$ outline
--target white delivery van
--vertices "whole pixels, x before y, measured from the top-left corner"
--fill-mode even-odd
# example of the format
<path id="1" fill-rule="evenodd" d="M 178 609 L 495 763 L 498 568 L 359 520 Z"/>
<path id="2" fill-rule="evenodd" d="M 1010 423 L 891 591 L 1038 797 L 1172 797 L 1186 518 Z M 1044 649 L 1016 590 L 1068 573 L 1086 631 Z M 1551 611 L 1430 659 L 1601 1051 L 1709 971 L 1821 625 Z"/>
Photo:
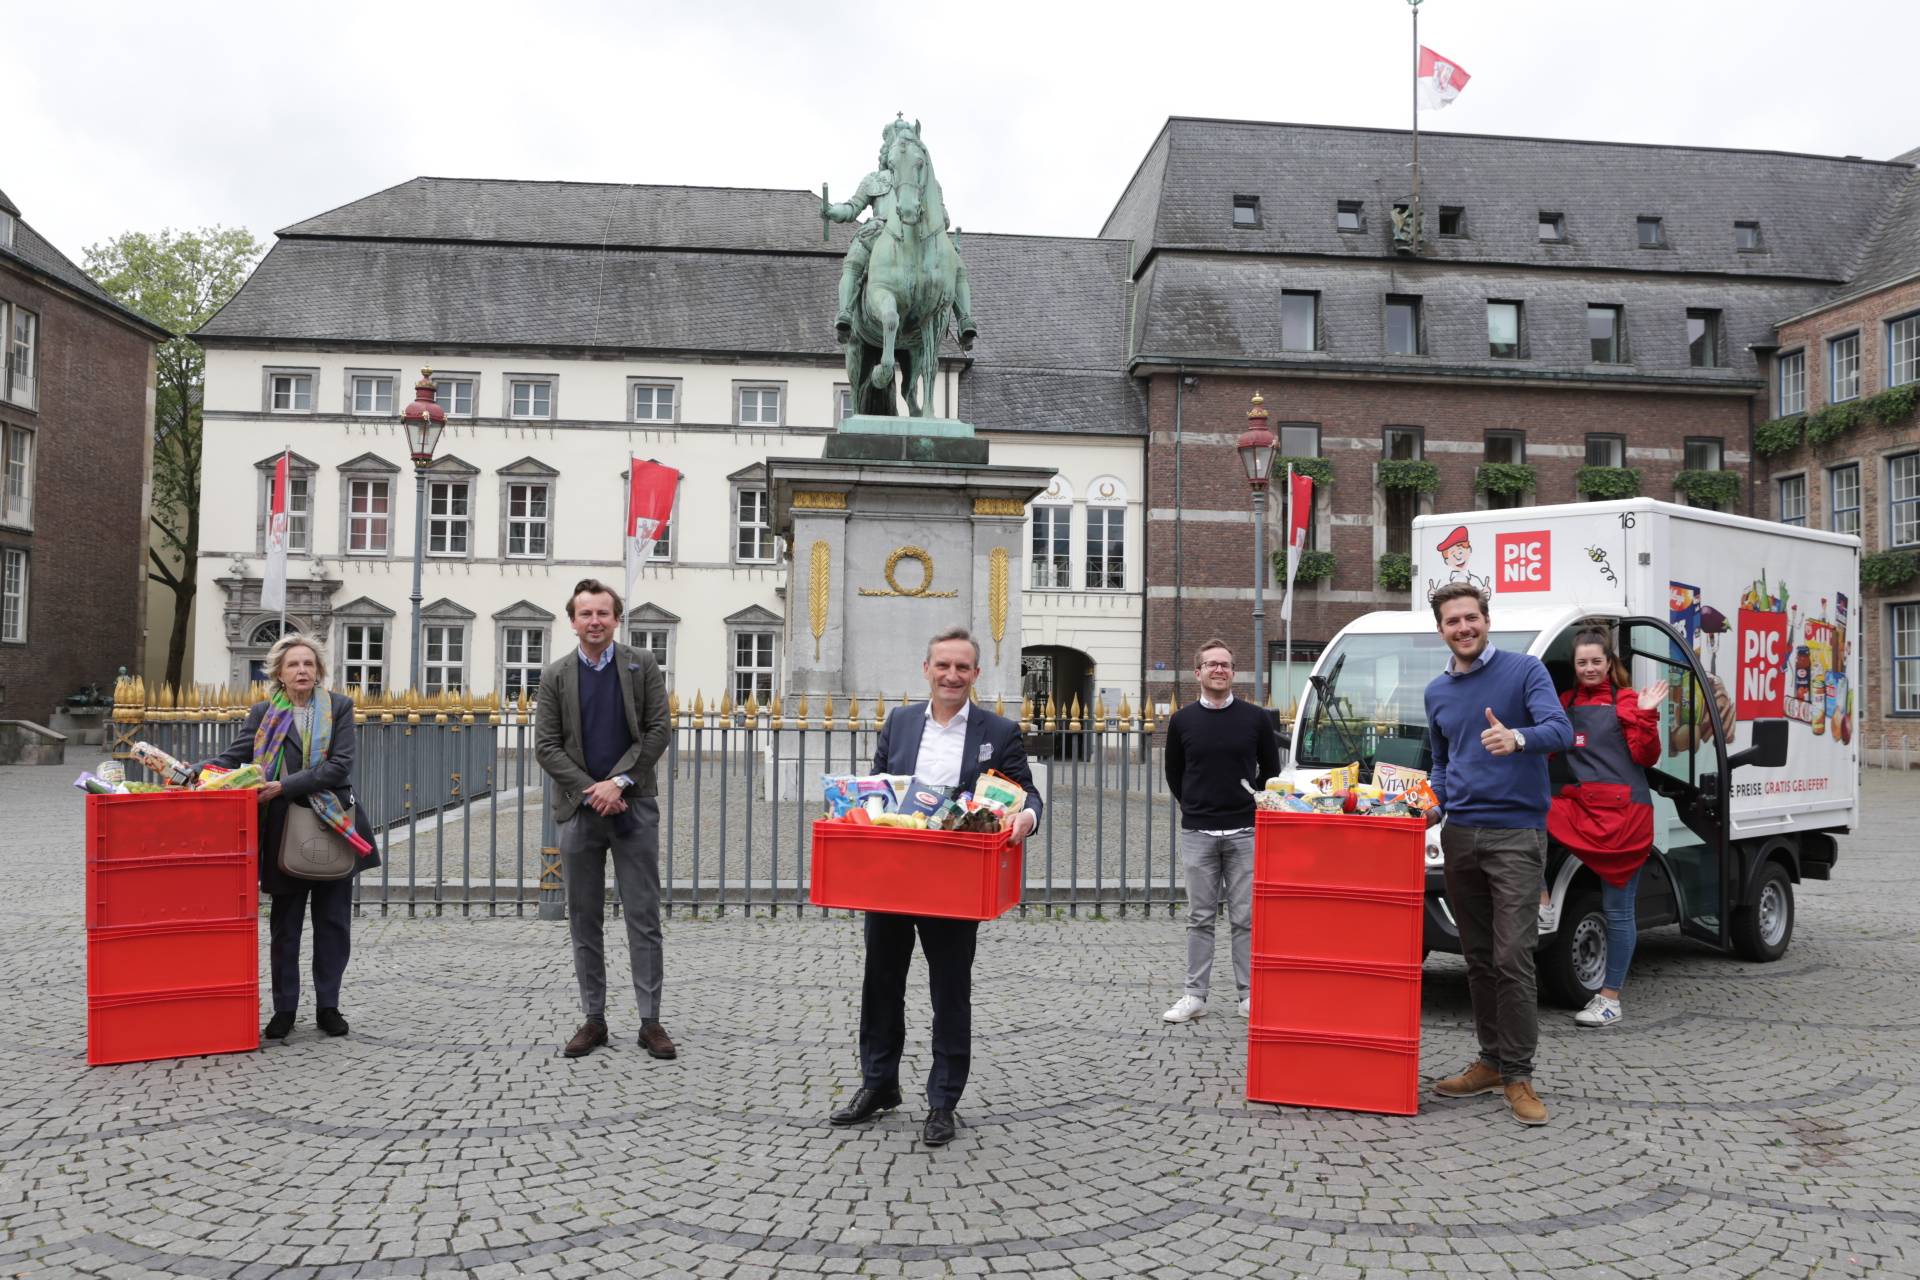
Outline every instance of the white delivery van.
<path id="1" fill-rule="evenodd" d="M 1413 586 L 1407 610 L 1368 613 L 1341 630 L 1317 660 L 1293 730 L 1287 771 L 1300 781 L 1355 760 L 1387 777 L 1428 768 L 1423 690 L 1450 656 L 1434 624 L 1428 594 L 1448 581 L 1473 581 L 1489 593 L 1492 643 L 1541 658 L 1562 689 L 1572 686 L 1571 640 L 1587 619 L 1605 619 L 1639 688 L 1664 678 L 1673 689 L 1661 712 L 1662 758 L 1649 772 L 1655 807 L 1655 846 L 1637 896 L 1640 928 L 1677 924 L 1686 935 L 1760 962 L 1779 958 L 1792 940 L 1795 884 L 1832 876 L 1837 843 L 1859 820 L 1857 708 L 1862 707 L 1858 539 L 1645 499 L 1422 516 L 1413 523 Z M 1546 868 L 1558 927 L 1542 937 L 1538 968 L 1543 995 L 1571 1007 L 1582 1006 L 1600 986 L 1606 951 L 1598 879 L 1577 860 L 1554 852 Z M 1426 949 L 1459 951 L 1458 934 L 1447 906 L 1437 845 L 1429 842 Z"/>

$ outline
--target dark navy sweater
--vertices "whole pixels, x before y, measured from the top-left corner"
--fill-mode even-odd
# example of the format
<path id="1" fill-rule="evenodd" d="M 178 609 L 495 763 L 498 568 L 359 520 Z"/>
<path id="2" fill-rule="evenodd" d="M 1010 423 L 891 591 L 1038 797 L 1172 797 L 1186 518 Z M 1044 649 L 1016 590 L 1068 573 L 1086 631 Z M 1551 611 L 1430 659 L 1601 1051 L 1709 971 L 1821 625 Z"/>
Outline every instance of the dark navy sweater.
<path id="1" fill-rule="evenodd" d="M 1431 681 L 1424 692 L 1433 764 L 1429 779 L 1447 819 L 1465 826 L 1544 830 L 1551 797 L 1547 757 L 1572 745 L 1572 727 L 1542 662 L 1528 655 L 1495 650 L 1466 675 L 1455 675 L 1450 667 Z M 1489 707 L 1505 727 L 1519 730 L 1527 740 L 1524 752 L 1494 757 L 1481 744 Z"/>
<path id="2" fill-rule="evenodd" d="M 597 671 L 583 661 L 579 673 L 580 733 L 585 766 L 593 780 L 604 781 L 613 776 L 615 766 L 634 743 L 622 704 L 622 692 L 614 660 Z"/>

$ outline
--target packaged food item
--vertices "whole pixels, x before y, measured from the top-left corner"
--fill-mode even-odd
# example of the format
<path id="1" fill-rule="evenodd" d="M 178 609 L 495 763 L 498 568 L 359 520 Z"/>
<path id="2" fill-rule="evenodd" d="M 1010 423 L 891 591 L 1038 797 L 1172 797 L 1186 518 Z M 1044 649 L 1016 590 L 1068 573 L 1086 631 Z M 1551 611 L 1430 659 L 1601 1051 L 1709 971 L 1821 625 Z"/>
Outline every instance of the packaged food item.
<path id="1" fill-rule="evenodd" d="M 1342 793 L 1349 791 L 1360 782 L 1361 766 L 1357 761 L 1346 766 L 1337 767 L 1327 774 L 1318 776 L 1311 780 L 1321 792 Z"/>
<path id="2" fill-rule="evenodd" d="M 881 812 L 891 812 L 898 806 L 898 793 L 895 788 L 892 775 L 821 775 L 822 788 L 828 817 L 842 817 L 852 807 L 865 807 L 872 811 L 869 800 L 878 800 Z"/>
<path id="3" fill-rule="evenodd" d="M 1368 812 L 1368 816 L 1379 817 L 1409 817 L 1414 816 L 1414 810 L 1406 803 L 1397 800 L 1382 803 L 1371 808 Z"/>
<path id="4" fill-rule="evenodd" d="M 1325 793 L 1310 798 L 1308 802 L 1312 812 L 1339 814 L 1346 811 L 1347 796 L 1341 793 Z"/>
<path id="5" fill-rule="evenodd" d="M 225 777 L 233 771 L 224 767 L 215 765 L 207 765 L 201 769 L 195 780 L 195 785 L 202 788 L 219 779 Z"/>
<path id="6" fill-rule="evenodd" d="M 992 770 L 984 770 L 976 780 L 973 793 L 978 801 L 995 803 L 1009 813 L 1014 813 L 1025 807 L 1026 793 L 1024 788 L 1012 780 Z"/>
<path id="7" fill-rule="evenodd" d="M 124 785 L 117 785 L 103 780 L 90 772 L 83 772 L 75 781 L 73 785 L 78 789 L 90 794 L 125 794 Z"/>
<path id="8" fill-rule="evenodd" d="M 186 786 L 193 782 L 193 773 L 191 768 L 174 757 L 145 741 L 138 741 L 131 747 L 131 753 L 136 761 L 171 785 Z"/>
<path id="9" fill-rule="evenodd" d="M 1437 807 L 1437 797 L 1428 781 L 1424 777 L 1398 795 L 1399 800 L 1407 804 L 1413 810 L 1423 812 Z"/>
<path id="10" fill-rule="evenodd" d="M 926 813 L 907 814 L 887 812 L 873 817 L 871 821 L 875 826 L 921 830 L 926 830 L 928 826 Z"/>
<path id="11" fill-rule="evenodd" d="M 1282 811 L 1306 813 L 1320 812 L 1311 800 L 1295 795 L 1284 795 L 1279 798 Z"/>
<path id="12" fill-rule="evenodd" d="M 1264 788 L 1266 792 L 1274 794 L 1290 794 L 1297 790 L 1291 781 L 1278 777 L 1273 777 L 1266 781 Z"/>
<path id="13" fill-rule="evenodd" d="M 1426 772 L 1413 767 L 1378 761 L 1374 767 L 1372 782 L 1389 795 L 1399 794 L 1418 782 L 1427 779 Z"/>
<path id="14" fill-rule="evenodd" d="M 225 772 L 210 780 L 206 780 L 203 772 L 202 790 L 212 790 L 254 789 L 263 785 L 265 780 L 261 771 L 256 763 L 249 762 L 237 769 Z"/>
<path id="15" fill-rule="evenodd" d="M 942 808 L 947 802 L 949 789 L 925 781 L 915 776 L 904 789 L 897 808 L 897 812 L 930 816 Z"/>
<path id="16" fill-rule="evenodd" d="M 161 784 L 139 781 L 130 781 L 122 784 L 123 790 L 130 794 L 152 794 L 163 793 L 168 789 Z"/>
<path id="17" fill-rule="evenodd" d="M 115 759 L 109 759 L 101 762 L 93 771 L 94 775 L 101 781 L 114 786 L 123 786 L 126 781 L 124 769 L 120 762 Z"/>

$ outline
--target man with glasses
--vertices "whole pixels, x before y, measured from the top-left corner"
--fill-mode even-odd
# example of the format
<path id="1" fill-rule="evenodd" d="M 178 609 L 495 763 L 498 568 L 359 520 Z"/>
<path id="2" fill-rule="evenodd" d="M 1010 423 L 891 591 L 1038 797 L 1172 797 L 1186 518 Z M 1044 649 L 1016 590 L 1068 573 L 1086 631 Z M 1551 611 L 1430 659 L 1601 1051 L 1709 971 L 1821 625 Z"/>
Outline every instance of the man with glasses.
<path id="1" fill-rule="evenodd" d="M 1210 638 L 1197 651 L 1195 674 L 1200 698 L 1176 712 L 1169 722 L 1165 753 L 1166 779 L 1182 815 L 1180 849 L 1188 900 L 1187 972 L 1183 995 L 1162 1016 L 1166 1022 L 1183 1023 L 1205 1014 L 1214 957 L 1216 922 L 1224 898 L 1230 923 L 1239 1014 L 1250 1014 L 1255 807 L 1243 781 L 1258 789 L 1279 769 L 1277 737 L 1270 716 L 1260 707 L 1233 697 L 1234 661 L 1224 641 Z"/>

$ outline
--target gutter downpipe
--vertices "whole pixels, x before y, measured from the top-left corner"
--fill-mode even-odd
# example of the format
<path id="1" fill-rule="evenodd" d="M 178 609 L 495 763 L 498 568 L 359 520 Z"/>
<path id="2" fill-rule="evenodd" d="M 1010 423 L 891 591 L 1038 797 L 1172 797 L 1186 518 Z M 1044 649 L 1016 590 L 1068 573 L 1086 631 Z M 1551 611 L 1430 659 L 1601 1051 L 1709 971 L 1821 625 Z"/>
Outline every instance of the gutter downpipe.
<path id="1" fill-rule="evenodd" d="M 1173 557 L 1173 656 L 1175 663 L 1184 651 L 1182 631 L 1182 543 L 1184 510 L 1182 484 L 1183 396 L 1187 378 L 1183 365 L 1176 368 L 1176 392 L 1174 434 L 1174 497 L 1175 519 Z M 1174 675 L 1169 703 L 1170 708 L 1176 709 L 1181 705 L 1179 701 L 1180 667 L 1173 666 Z"/>

